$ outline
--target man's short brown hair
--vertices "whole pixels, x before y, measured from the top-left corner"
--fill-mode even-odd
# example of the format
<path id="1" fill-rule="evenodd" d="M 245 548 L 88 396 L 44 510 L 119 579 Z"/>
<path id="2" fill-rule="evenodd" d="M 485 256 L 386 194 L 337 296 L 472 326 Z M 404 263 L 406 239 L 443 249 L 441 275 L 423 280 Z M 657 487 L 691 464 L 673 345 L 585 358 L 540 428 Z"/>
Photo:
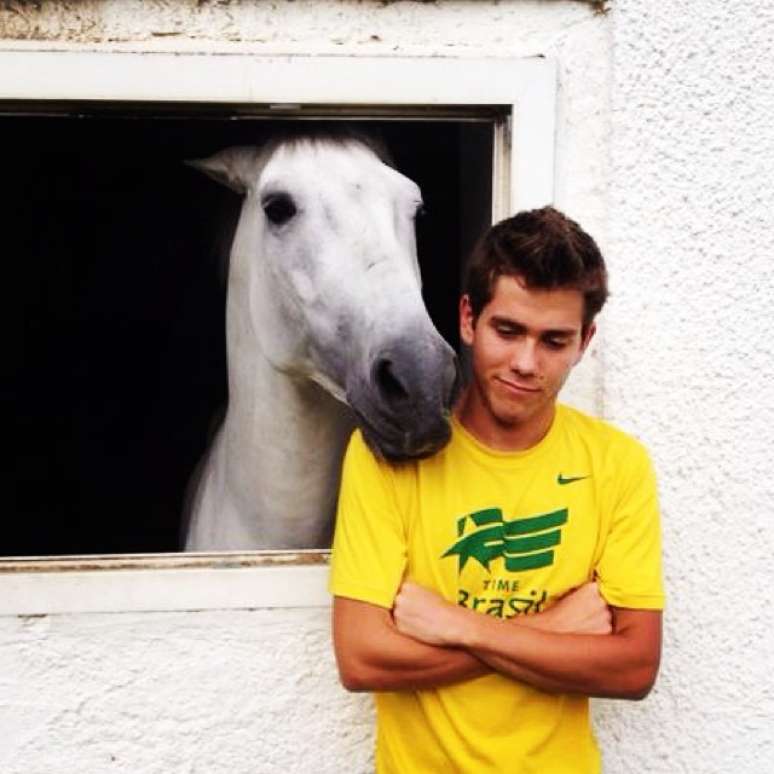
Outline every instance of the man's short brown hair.
<path id="1" fill-rule="evenodd" d="M 521 212 L 490 227 L 481 238 L 474 249 L 466 272 L 465 291 L 469 298 L 474 317 L 478 316 L 491 299 L 497 279 L 502 275 L 522 278 L 529 289 L 577 289 L 584 297 L 583 330 L 587 330 L 607 299 L 607 274 L 604 260 L 596 243 L 578 224 L 553 207 L 548 206 L 541 209 Z"/>

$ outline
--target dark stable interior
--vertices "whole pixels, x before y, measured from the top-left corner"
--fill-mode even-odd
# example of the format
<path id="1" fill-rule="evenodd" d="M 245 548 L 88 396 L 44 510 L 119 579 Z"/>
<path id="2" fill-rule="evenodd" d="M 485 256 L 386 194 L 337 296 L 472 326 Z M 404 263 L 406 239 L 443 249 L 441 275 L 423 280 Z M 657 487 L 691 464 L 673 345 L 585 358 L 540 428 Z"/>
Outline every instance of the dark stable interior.
<path id="1" fill-rule="evenodd" d="M 185 159 L 204 157 L 230 145 L 258 143 L 269 133 L 282 132 L 283 122 L 257 119 L 233 120 L 224 109 L 185 115 L 170 109 L 135 111 L 78 109 L 78 115 L 0 114 L 0 134 L 4 141 L 2 210 L 6 375 L 2 391 L 2 422 L 11 461 L 3 469 L 3 491 L 11 493 L 0 534 L 0 557 L 179 551 L 182 507 L 187 483 L 227 403 L 224 257 L 242 199 L 183 163 Z M 400 170 L 421 185 L 428 214 L 418 222 L 418 245 L 427 306 L 437 327 L 453 346 L 458 346 L 456 313 L 463 259 L 491 218 L 492 124 L 486 121 L 381 120 L 352 122 L 381 135 Z"/>

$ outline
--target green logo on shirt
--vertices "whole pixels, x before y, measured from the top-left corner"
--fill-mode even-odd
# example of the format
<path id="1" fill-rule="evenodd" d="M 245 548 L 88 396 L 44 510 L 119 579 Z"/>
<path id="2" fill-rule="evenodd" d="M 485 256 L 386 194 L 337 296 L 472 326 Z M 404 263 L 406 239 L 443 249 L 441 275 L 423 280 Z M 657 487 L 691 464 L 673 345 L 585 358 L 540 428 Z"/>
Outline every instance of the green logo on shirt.
<path id="1" fill-rule="evenodd" d="M 557 483 L 560 485 L 565 485 L 569 484 L 589 478 L 590 476 L 586 475 L 582 476 L 576 476 L 564 477 L 562 473 L 559 473 L 557 477 Z"/>
<path id="2" fill-rule="evenodd" d="M 457 555 L 459 559 L 459 573 L 463 570 L 469 559 L 474 558 L 488 571 L 491 560 L 503 557 L 507 571 L 516 572 L 551 566 L 554 561 L 554 547 L 560 544 L 561 534 L 560 527 L 566 523 L 569 513 L 566 508 L 535 516 L 504 521 L 501 509 L 491 508 L 472 513 L 459 519 L 457 524 L 458 540 L 442 557 Z M 471 525 L 474 531 L 465 534 Z"/>

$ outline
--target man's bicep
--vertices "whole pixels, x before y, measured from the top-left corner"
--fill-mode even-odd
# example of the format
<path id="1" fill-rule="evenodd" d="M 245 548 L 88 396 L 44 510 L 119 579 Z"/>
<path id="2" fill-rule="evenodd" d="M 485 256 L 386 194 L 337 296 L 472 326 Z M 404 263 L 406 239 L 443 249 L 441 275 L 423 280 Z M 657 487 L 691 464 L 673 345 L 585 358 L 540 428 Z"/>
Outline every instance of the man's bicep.
<path id="1" fill-rule="evenodd" d="M 391 612 L 386 608 L 367 602 L 336 595 L 333 600 L 333 633 L 334 643 L 337 659 L 341 656 L 361 651 L 370 646 L 384 636 L 387 629 L 391 627 Z"/>
<path id="2" fill-rule="evenodd" d="M 613 634 L 626 637 L 637 643 L 645 654 L 660 654 L 662 631 L 662 610 L 637 609 L 618 607 L 612 607 L 613 619 Z"/>
<path id="3" fill-rule="evenodd" d="M 333 639 L 336 659 L 342 684 L 350 690 L 355 690 L 365 682 L 364 674 L 373 658 L 374 643 L 383 642 L 391 620 L 391 612 L 385 608 L 366 602 L 336 595 L 333 600 Z"/>
<path id="4" fill-rule="evenodd" d="M 633 662 L 633 668 L 638 672 L 644 689 L 643 696 L 649 691 L 655 681 L 660 663 L 662 636 L 662 610 L 653 610 L 613 607 L 613 634 L 628 641 L 628 651 Z"/>

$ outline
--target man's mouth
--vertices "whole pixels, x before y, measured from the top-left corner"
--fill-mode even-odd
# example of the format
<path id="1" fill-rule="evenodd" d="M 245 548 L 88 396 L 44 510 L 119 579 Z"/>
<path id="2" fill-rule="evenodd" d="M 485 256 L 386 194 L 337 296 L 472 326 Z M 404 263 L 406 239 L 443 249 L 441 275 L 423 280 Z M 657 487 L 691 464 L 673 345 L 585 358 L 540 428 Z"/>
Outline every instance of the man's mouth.
<path id="1" fill-rule="evenodd" d="M 538 387 L 531 386 L 502 377 L 496 376 L 495 379 L 505 390 L 511 393 L 519 395 L 526 395 L 538 393 L 540 391 Z"/>

